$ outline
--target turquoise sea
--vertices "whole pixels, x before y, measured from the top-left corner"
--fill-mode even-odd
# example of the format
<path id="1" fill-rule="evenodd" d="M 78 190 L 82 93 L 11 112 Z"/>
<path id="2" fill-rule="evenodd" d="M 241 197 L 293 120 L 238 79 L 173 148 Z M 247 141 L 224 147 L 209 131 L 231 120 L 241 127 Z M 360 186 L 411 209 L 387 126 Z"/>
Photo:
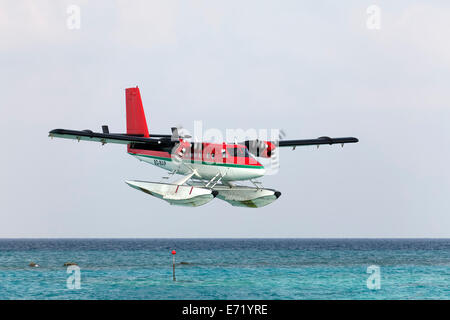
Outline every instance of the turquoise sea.
<path id="1" fill-rule="evenodd" d="M 0 299 L 450 299 L 450 239 L 120 239 L 2 239 L 0 243 Z M 76 271 L 67 272 L 64 262 L 76 262 L 79 267 L 79 289 L 74 288 Z M 171 252 L 176 249 L 176 281 L 172 281 L 172 257 Z M 37 263 L 40 267 L 29 267 L 31 261 Z"/>

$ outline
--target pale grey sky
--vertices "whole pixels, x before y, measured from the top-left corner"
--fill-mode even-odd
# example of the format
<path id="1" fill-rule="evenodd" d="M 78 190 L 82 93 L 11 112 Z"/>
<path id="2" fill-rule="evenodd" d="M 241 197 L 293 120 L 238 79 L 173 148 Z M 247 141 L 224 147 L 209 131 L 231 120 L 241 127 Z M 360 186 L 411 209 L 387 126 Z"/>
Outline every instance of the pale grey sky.
<path id="1" fill-rule="evenodd" d="M 243 1 L 80 1 L 0 0 L 0 79 L 2 116 L 0 122 L 4 151 L 0 159 L 1 177 L 0 237 L 450 237 L 450 137 L 448 123 L 450 116 L 450 4 L 446 1 Z M 361 143 L 343 147 L 282 149 L 280 173 L 262 179 L 264 185 L 281 191 L 282 195 L 275 203 L 260 209 L 235 208 L 217 199 L 200 208 L 186 208 L 173 206 L 128 187 L 123 180 L 134 179 L 157 181 L 166 172 L 127 156 L 124 146 L 83 143 L 47 138 L 48 131 L 54 128 L 92 129 L 99 131 L 102 124 L 108 124 L 113 132 L 125 131 L 125 87 L 140 85 L 150 131 L 169 134 L 171 126 L 181 124 L 191 130 L 195 120 L 202 120 L 206 128 L 283 128 L 290 139 L 323 136 L 357 136 Z M 381 30 L 368 30 L 366 8 L 374 3 L 381 8 Z M 81 7 L 81 29 L 68 30 L 66 9 L 71 3 Z"/>

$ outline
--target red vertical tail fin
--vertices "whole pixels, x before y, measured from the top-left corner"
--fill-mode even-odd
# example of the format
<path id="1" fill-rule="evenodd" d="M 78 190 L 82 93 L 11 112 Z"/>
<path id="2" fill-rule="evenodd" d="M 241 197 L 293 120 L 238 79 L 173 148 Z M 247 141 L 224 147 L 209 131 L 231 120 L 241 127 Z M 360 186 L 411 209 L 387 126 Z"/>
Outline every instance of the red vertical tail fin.
<path id="1" fill-rule="evenodd" d="M 141 98 L 140 92 L 138 87 L 133 88 L 126 88 L 126 112 L 127 130 L 127 134 L 136 135 L 142 135 L 145 137 L 149 137 L 149 134 L 145 115 Z"/>

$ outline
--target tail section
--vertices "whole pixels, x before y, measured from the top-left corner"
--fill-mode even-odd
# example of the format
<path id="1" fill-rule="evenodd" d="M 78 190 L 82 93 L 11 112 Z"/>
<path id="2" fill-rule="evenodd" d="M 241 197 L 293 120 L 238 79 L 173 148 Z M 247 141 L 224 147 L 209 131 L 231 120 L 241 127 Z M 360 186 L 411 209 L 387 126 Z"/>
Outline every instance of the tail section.
<path id="1" fill-rule="evenodd" d="M 134 135 L 142 135 L 145 137 L 149 137 L 149 134 L 145 115 L 141 98 L 140 92 L 138 87 L 133 88 L 126 88 L 126 112 L 127 130 L 127 134 Z"/>

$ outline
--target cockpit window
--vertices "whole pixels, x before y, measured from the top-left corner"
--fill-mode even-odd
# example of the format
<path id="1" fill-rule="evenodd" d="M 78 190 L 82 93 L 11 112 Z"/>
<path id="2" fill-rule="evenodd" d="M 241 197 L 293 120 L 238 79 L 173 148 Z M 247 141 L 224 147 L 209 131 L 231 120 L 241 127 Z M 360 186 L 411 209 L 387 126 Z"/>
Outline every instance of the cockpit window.
<path id="1" fill-rule="evenodd" d="M 227 149 L 230 155 L 234 157 L 245 157 L 245 158 L 249 157 L 249 154 L 247 148 L 241 147 L 229 147 Z"/>

